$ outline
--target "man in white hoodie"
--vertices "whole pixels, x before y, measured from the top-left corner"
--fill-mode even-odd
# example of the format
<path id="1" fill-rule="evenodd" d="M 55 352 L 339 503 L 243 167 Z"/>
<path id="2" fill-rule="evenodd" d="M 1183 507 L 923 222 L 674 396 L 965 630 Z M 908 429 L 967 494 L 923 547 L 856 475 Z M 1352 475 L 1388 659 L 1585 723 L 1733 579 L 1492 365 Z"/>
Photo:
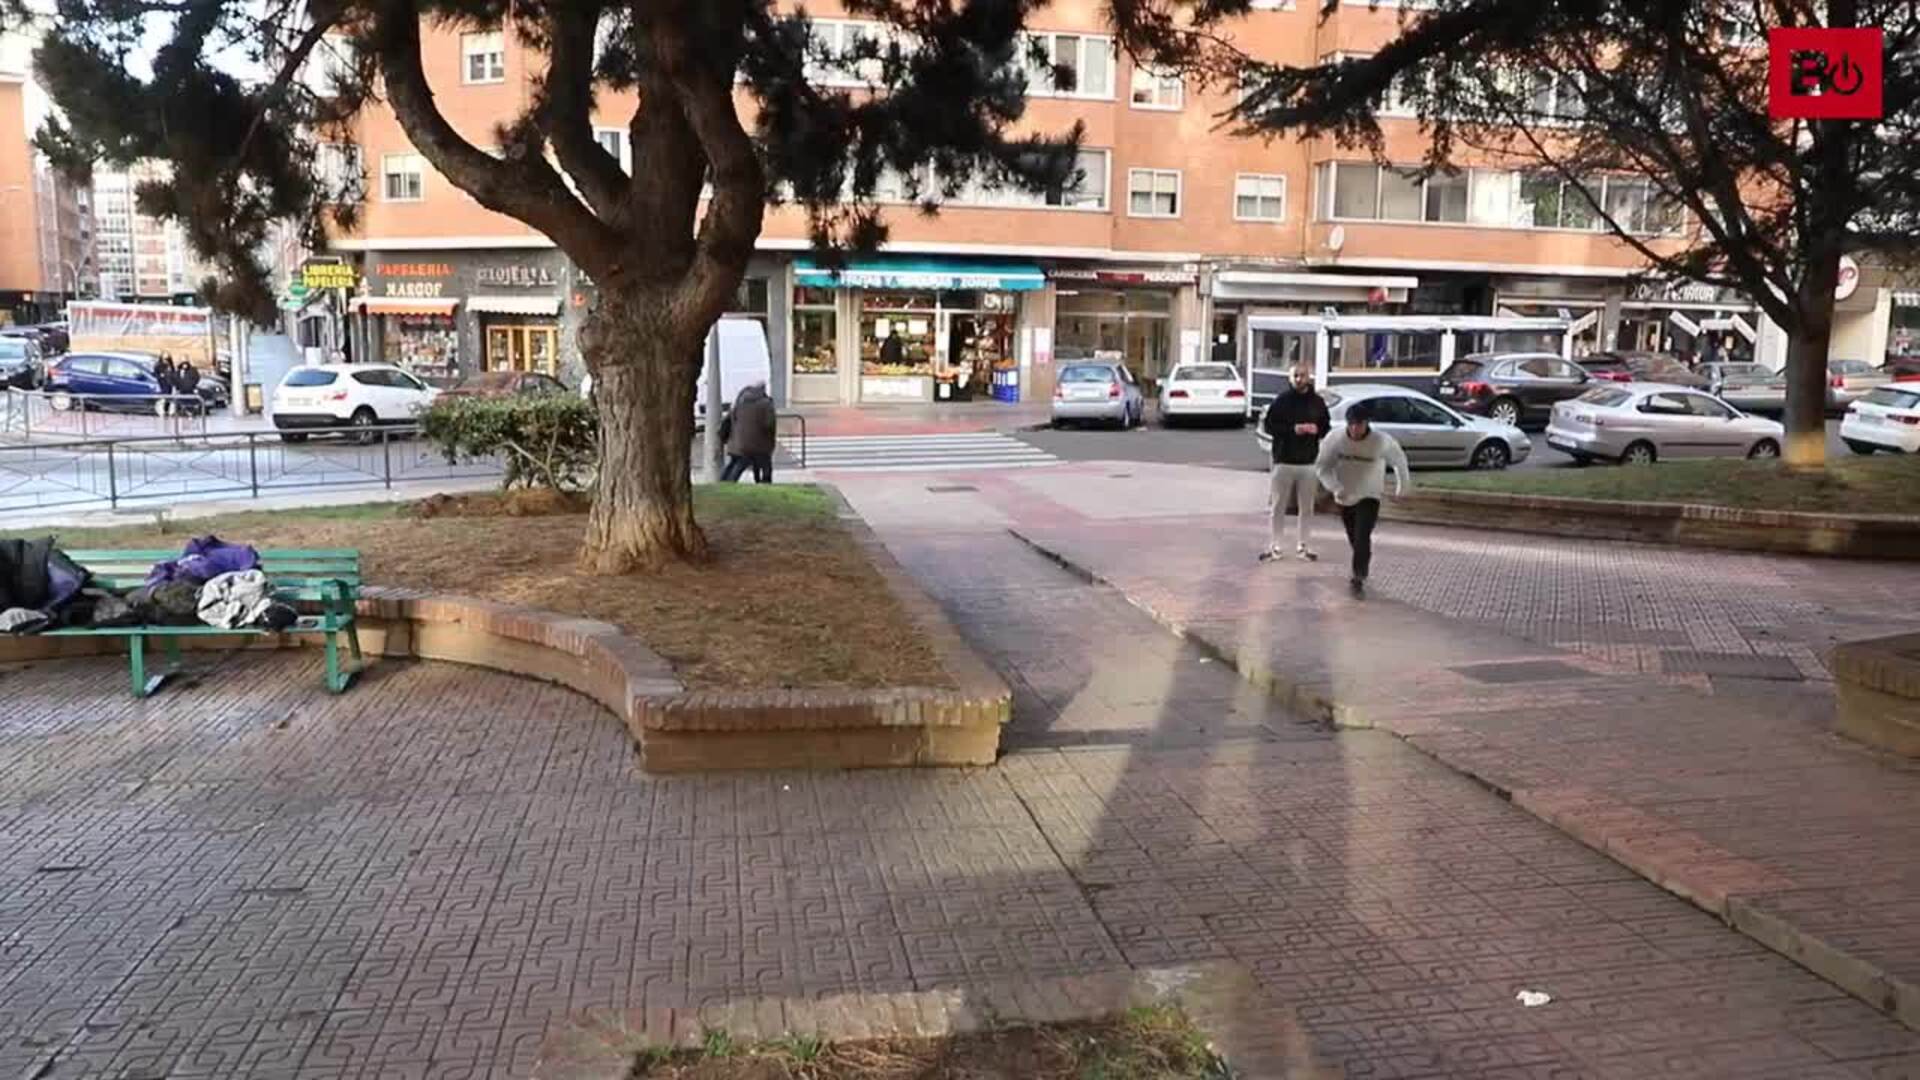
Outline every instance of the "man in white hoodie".
<path id="1" fill-rule="evenodd" d="M 1342 521 L 1352 549 L 1351 592 L 1356 599 L 1363 599 L 1371 561 L 1371 539 L 1385 489 L 1385 473 L 1390 466 L 1394 472 L 1396 497 L 1413 486 L 1405 453 L 1392 437 L 1371 427 L 1368 404 L 1362 400 L 1349 408 L 1344 427 L 1322 443 L 1315 466 L 1319 481 L 1332 494 L 1340 509 Z"/>

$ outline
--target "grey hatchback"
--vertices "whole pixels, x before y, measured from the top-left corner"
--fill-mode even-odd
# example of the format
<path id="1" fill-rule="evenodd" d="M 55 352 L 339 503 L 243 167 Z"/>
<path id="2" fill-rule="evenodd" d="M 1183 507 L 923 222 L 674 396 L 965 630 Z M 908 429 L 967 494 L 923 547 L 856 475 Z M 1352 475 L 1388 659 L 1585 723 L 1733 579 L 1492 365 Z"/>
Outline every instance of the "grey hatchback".
<path id="1" fill-rule="evenodd" d="M 1063 365 L 1059 371 L 1052 403 L 1051 420 L 1055 428 L 1078 422 L 1105 422 L 1125 429 L 1138 426 L 1144 418 L 1145 398 L 1141 386 L 1131 371 L 1123 362 L 1107 360 L 1076 360 Z"/>

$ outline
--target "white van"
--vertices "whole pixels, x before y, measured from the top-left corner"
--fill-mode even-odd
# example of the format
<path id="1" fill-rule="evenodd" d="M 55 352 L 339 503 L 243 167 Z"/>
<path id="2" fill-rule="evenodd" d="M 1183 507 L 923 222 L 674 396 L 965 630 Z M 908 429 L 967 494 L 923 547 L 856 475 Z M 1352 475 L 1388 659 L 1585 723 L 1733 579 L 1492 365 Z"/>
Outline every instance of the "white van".
<path id="1" fill-rule="evenodd" d="M 713 333 L 719 335 L 718 347 L 721 373 L 721 399 L 724 409 L 730 409 L 731 403 L 741 390 L 755 382 L 767 382 L 771 393 L 771 354 L 764 326 L 752 318 L 722 318 L 710 332 L 709 347 Z M 704 425 L 708 371 L 704 364 L 697 386 L 694 406 L 696 429 Z M 582 379 L 581 392 L 583 397 L 590 396 L 593 381 L 589 375 Z"/>

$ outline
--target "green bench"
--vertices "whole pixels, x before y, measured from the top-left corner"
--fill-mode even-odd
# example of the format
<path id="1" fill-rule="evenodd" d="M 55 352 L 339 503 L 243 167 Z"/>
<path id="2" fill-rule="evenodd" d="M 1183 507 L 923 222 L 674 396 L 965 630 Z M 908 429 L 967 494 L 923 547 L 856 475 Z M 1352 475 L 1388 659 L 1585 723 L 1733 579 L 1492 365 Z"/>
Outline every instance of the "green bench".
<path id="1" fill-rule="evenodd" d="M 326 687 L 333 693 L 344 692 L 363 665 L 356 625 L 355 605 L 361 584 L 358 551 L 350 549 L 320 549 L 312 550 L 265 550 L 258 552 L 273 598 L 286 603 L 318 605 L 320 614 L 302 614 L 295 623 L 281 630 L 253 628 L 226 629 L 205 625 L 148 625 L 61 628 L 40 635 L 52 637 L 127 637 L 133 694 L 143 698 L 157 691 L 167 678 L 181 671 L 180 638 L 207 636 L 266 636 L 282 634 L 319 634 L 325 637 Z M 66 555 L 92 572 L 94 585 L 122 594 L 141 587 L 155 564 L 179 557 L 178 550 L 94 550 L 66 550 Z M 158 638 L 167 662 L 167 669 L 150 678 L 147 673 L 146 643 L 149 638 Z M 343 670 L 338 646 L 343 636 L 353 663 L 352 670 Z"/>

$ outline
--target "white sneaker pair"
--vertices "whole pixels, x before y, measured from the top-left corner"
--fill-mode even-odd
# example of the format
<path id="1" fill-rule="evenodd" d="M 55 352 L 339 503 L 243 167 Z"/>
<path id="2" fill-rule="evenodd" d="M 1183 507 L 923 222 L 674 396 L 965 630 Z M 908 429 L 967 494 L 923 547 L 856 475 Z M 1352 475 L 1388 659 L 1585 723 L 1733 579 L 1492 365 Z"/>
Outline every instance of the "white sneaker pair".
<path id="1" fill-rule="evenodd" d="M 1298 545 L 1293 554 L 1297 560 L 1308 562 L 1317 561 L 1318 554 L 1310 550 L 1304 545 Z M 1262 552 L 1259 557 L 1259 561 L 1264 562 L 1280 560 L 1284 554 L 1281 548 L 1274 547 Z"/>

